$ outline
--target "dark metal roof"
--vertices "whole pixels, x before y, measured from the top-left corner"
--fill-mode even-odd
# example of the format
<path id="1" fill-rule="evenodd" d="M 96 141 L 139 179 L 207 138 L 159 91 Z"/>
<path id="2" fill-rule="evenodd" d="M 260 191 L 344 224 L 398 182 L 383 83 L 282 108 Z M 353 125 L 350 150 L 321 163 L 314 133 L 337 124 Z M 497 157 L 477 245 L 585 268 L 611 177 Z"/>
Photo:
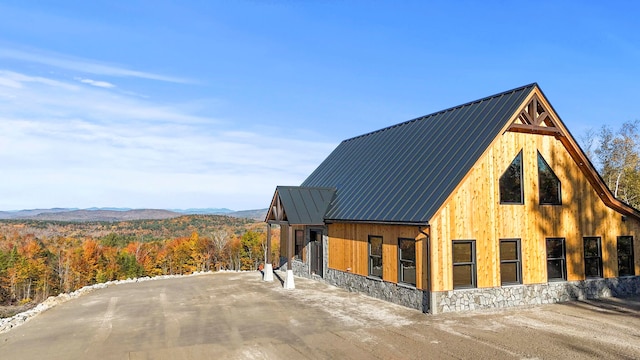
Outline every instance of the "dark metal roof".
<path id="1" fill-rule="evenodd" d="M 426 224 L 499 133 L 509 119 L 537 84 L 534 83 L 452 108 L 441 111 L 357 137 L 343 141 L 300 186 L 305 187 L 331 187 L 337 189 L 335 198 L 323 218 L 328 221 L 355 221 Z"/>
<path id="2" fill-rule="evenodd" d="M 319 187 L 302 187 L 278 186 L 276 190 L 285 212 L 287 220 L 290 225 L 320 225 L 324 224 L 324 216 L 335 194 L 335 188 Z"/>

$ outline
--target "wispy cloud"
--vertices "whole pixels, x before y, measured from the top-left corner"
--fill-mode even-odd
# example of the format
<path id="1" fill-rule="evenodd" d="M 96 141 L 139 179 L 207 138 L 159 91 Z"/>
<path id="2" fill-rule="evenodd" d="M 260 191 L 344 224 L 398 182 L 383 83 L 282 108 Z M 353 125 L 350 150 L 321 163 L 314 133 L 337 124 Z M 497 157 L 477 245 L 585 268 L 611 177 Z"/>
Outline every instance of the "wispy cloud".
<path id="1" fill-rule="evenodd" d="M 79 81 L 82 83 L 88 84 L 94 86 L 104 88 L 113 88 L 116 86 L 115 85 L 105 81 L 99 81 L 90 79 L 82 78 L 77 78 L 75 79 Z"/>
<path id="2" fill-rule="evenodd" d="M 90 74 L 120 77 L 129 77 L 153 80 L 176 83 L 193 83 L 194 81 L 187 79 L 128 69 L 126 67 L 102 63 L 98 61 L 78 58 L 40 50 L 29 50 L 29 51 L 7 48 L 0 48 L 0 58 L 10 59 L 47 65 L 53 67 L 85 73 Z"/>
<path id="3" fill-rule="evenodd" d="M 121 122 L 141 121 L 154 122 L 205 123 L 216 123 L 215 119 L 194 115 L 177 105 L 173 104 L 156 103 L 120 94 L 109 93 L 63 81 L 28 75 L 11 71 L 0 70 L 0 84 L 8 84 L 4 87 L 0 87 L 0 98 L 11 99 L 8 103 L 4 104 L 6 110 L 31 118 L 50 119 L 59 119 L 83 117 L 92 121 Z"/>
<path id="4" fill-rule="evenodd" d="M 9 71 L 0 71 L 0 161 L 3 165 L 3 185 L 0 189 L 0 209 L 45 206 L 119 206 L 142 207 L 221 206 L 241 208 L 266 206 L 277 184 L 299 184 L 336 145 L 277 136 L 277 132 L 257 131 L 234 128 L 231 123 L 192 113 L 189 107 L 178 104 L 166 104 L 104 91 L 97 88 Z"/>
<path id="5" fill-rule="evenodd" d="M 16 72 L 5 70 L 0 70 L 0 80 L 1 84 L 4 84 L 9 87 L 18 88 L 24 88 L 23 84 L 24 85 L 29 83 L 45 85 L 54 88 L 63 88 L 69 90 L 73 90 L 79 88 L 75 85 L 53 79 L 46 78 L 38 76 L 31 76 Z"/>

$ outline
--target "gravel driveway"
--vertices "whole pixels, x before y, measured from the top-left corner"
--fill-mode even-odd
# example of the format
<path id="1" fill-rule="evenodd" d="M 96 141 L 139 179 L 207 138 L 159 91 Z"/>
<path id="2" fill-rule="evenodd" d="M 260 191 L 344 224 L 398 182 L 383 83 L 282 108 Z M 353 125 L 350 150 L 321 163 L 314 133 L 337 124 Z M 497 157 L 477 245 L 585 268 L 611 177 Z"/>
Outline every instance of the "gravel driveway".
<path id="1" fill-rule="evenodd" d="M 352 293 L 318 282 L 296 277 L 296 290 L 284 290 L 279 282 L 263 283 L 259 272 L 246 273 L 221 273 L 113 286 L 95 291 L 46 311 L 19 327 L 0 335 L 0 359 L 298 359 L 302 358 L 379 359 L 492 359 L 619 358 L 640 359 L 640 299 L 576 302 L 517 309 L 431 316 L 356 293 Z"/>

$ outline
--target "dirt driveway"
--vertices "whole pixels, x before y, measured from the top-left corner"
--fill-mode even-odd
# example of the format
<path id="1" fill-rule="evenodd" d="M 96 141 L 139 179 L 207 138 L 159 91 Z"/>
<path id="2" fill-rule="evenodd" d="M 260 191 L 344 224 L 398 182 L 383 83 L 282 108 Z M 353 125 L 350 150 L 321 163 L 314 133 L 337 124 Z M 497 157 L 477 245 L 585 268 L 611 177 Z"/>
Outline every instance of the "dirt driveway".
<path id="1" fill-rule="evenodd" d="M 296 278 L 297 290 L 284 290 L 278 282 L 263 283 L 259 273 L 220 273 L 214 274 L 114 286 L 96 291 L 48 310 L 21 326 L 0 336 L 0 359 L 301 359 L 361 359 L 365 358 L 384 359 L 537 359 L 640 358 L 640 299 L 634 299 L 571 303 L 510 310 L 432 316 L 306 279 Z"/>

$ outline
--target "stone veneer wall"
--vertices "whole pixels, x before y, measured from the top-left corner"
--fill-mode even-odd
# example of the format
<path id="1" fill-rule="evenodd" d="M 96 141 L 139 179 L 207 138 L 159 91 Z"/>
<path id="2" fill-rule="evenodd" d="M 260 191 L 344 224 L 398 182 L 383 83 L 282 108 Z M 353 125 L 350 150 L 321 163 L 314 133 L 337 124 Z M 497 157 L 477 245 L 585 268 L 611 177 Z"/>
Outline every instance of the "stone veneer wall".
<path id="1" fill-rule="evenodd" d="M 292 259 L 292 268 L 294 275 L 311 279 L 318 280 L 323 278 L 324 274 L 319 275 L 311 273 L 310 264 L 304 262 L 297 258 Z M 323 264 L 323 273 L 327 272 L 328 254 L 328 237 L 325 235 L 322 236 Z M 288 267 L 287 258 L 283 256 L 280 256 L 280 265 L 278 269 L 282 271 L 286 272 Z M 311 251 L 308 245 L 305 248 L 307 252 L 307 259 L 311 258 Z"/>
<path id="2" fill-rule="evenodd" d="M 552 282 L 544 284 L 507 286 L 495 288 L 471 289 L 465 289 L 431 293 L 431 299 L 434 306 L 431 312 L 435 314 L 446 312 L 454 312 L 472 310 L 510 307 L 528 305 L 548 304 L 580 299 L 594 299 L 614 296 L 621 297 L 640 294 L 640 276 L 630 277 L 599 279 L 590 279 L 581 281 L 561 282 Z"/>
<path id="3" fill-rule="evenodd" d="M 421 290 L 408 286 L 404 286 L 364 276 L 332 269 L 327 269 L 326 282 L 332 285 L 346 289 L 350 291 L 361 292 L 367 295 L 380 299 L 404 306 L 426 312 L 428 308 L 428 300 L 427 293 Z"/>
<path id="4" fill-rule="evenodd" d="M 295 275 L 307 278 L 311 278 L 309 265 L 299 260 L 295 259 L 292 262 L 292 268 Z M 286 263 L 285 266 L 286 268 Z"/>
<path id="5" fill-rule="evenodd" d="M 311 275 L 309 265 L 305 263 L 298 259 L 292 259 L 292 269 L 295 276 L 298 276 L 311 279 L 317 279 L 321 277 L 315 275 Z M 280 264 L 279 270 L 286 272 L 288 266 L 286 257 L 280 257 Z"/>

